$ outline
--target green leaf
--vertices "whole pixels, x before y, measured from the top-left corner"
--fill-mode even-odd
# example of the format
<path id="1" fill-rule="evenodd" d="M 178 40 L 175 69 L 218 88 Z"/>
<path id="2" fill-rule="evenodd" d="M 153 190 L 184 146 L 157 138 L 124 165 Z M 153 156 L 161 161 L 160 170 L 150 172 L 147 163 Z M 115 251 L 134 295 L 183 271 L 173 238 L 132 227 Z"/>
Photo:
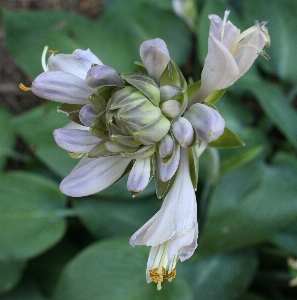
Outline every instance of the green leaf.
<path id="1" fill-rule="evenodd" d="M 0 260 L 17 260 L 32 257 L 47 249 L 60 240 L 64 233 L 66 224 L 63 218 L 66 212 L 64 206 L 65 200 L 65 196 L 61 194 L 56 185 L 50 181 L 29 173 L 19 172 L 13 172 L 1 176 L 0 181 L 1 206 L 0 217 L 0 256 Z"/>
<path id="2" fill-rule="evenodd" d="M 138 199 L 139 196 L 128 202 L 116 201 L 111 199 L 106 201 L 94 198 L 78 199 L 73 199 L 74 209 L 81 221 L 92 234 L 97 237 L 124 236 L 128 236 L 133 234 L 137 230 L 159 210 L 161 206 L 161 201 L 157 200 L 156 196 L 150 198 Z M 117 194 L 117 199 L 119 199 L 121 195 Z"/>
<path id="3" fill-rule="evenodd" d="M 0 106 L 0 169 L 2 168 L 5 162 L 6 158 L 12 155 L 13 153 L 13 145 L 15 141 L 15 134 L 14 129 L 12 123 L 12 117 L 10 113 L 5 109 Z"/>
<path id="4" fill-rule="evenodd" d="M 105 4 L 99 20 L 92 21 L 82 16 L 72 13 L 57 11 L 46 11 L 32 12 L 3 10 L 4 27 L 7 47 L 23 70 L 33 78 L 42 72 L 40 57 L 44 46 L 49 45 L 50 49 L 58 49 L 60 53 L 71 53 L 78 48 L 85 49 L 89 48 L 101 59 L 104 64 L 112 66 L 119 72 L 129 72 L 133 70 L 133 62 L 139 58 L 139 46 L 145 40 L 158 37 L 164 39 L 172 57 L 179 64 L 186 62 L 190 54 L 191 40 L 190 33 L 185 24 L 170 10 L 162 9 L 148 1 L 130 0 L 125 1 L 109 0 Z"/>
<path id="5" fill-rule="evenodd" d="M 295 13 L 297 10 L 297 2 L 294 0 L 278 1 L 280 0 L 272 0 L 265 4 L 263 2 L 255 0 L 250 0 L 248 1 L 244 1 L 246 15 L 245 19 L 252 20 L 256 19 L 260 21 L 269 21 L 268 28 L 269 26 L 269 33 L 271 38 L 272 44 L 271 48 L 267 49 L 267 52 L 271 58 L 269 62 L 264 59 L 259 59 L 263 66 L 271 72 L 276 73 L 281 79 L 296 82 L 297 74 L 297 58 L 294 49 L 297 49 L 296 28 L 296 18 Z"/>
<path id="6" fill-rule="evenodd" d="M 191 292 L 186 282 L 178 278 L 174 279 L 171 283 L 165 282 L 162 286 L 162 290 L 157 292 L 155 283 L 147 284 L 145 276 L 146 263 L 149 249 L 146 247 L 138 247 L 132 248 L 128 242 L 128 238 L 124 239 L 116 239 L 108 240 L 91 245 L 74 258 L 66 267 L 61 277 L 54 296 L 53 300 L 65 299 L 78 300 L 116 299 L 127 300 L 135 300 L 139 299 L 154 300 L 176 300 L 174 299 L 192 300 Z"/>
<path id="7" fill-rule="evenodd" d="M 233 148 L 240 147 L 245 145 L 243 141 L 232 131 L 226 127 L 225 128 L 223 134 L 216 140 L 210 143 L 209 144 L 210 147 L 225 148 Z"/>
<path id="8" fill-rule="evenodd" d="M 233 300 L 240 299 L 252 280 L 257 268 L 258 261 L 256 253 L 250 249 L 246 249 L 227 253 L 220 253 L 215 255 L 203 257 L 198 257 L 196 261 L 192 259 L 181 264 L 182 272 L 192 288 L 194 295 L 199 295 L 199 300 Z"/>
<path id="9" fill-rule="evenodd" d="M 233 156 L 222 164 L 221 163 L 220 170 L 221 174 L 226 172 L 230 172 L 232 170 L 244 165 L 248 163 L 254 159 L 263 151 L 263 147 L 261 146 L 257 146 L 259 147 L 254 147 L 246 149 L 246 151 L 241 152 Z"/>
<path id="10" fill-rule="evenodd" d="M 81 250 L 77 242 L 79 240 L 75 239 L 71 240 L 71 235 L 67 235 L 63 240 L 43 254 L 30 261 L 27 269 L 30 271 L 25 274 L 29 273 L 35 278 L 35 282 L 37 283 L 39 288 L 43 293 L 43 294 L 49 298 L 53 295 L 54 290 L 59 280 L 59 277 L 62 271 L 68 262 Z M 81 228 L 75 227 L 76 231 L 75 232 L 76 236 L 80 229 Z"/>
<path id="11" fill-rule="evenodd" d="M 271 166 L 256 161 L 234 171 L 230 172 L 221 179 L 215 188 L 211 198 L 202 232 L 199 241 L 198 253 L 205 255 L 211 253 L 224 251 L 258 243 L 266 240 L 279 231 L 290 224 L 296 217 L 297 203 L 296 199 L 297 191 L 297 163 L 295 158 L 284 155 L 279 155 Z"/>
<path id="12" fill-rule="evenodd" d="M 1 295 L 1 300 L 45 300 L 46 298 L 42 296 L 37 286 L 36 285 L 36 278 L 34 278 L 30 275 L 26 275 L 23 279 L 21 283 L 15 289 L 8 293 L 2 296 Z"/>
<path id="13" fill-rule="evenodd" d="M 25 266 L 25 262 L 23 261 L 0 261 L 0 294 L 1 294 L 8 291 L 14 287 L 18 282 L 21 277 L 22 273 L 23 270 Z"/>
<path id="14" fill-rule="evenodd" d="M 280 86 L 274 85 L 270 83 L 265 82 L 258 77 L 243 77 L 240 83 L 243 86 L 257 98 L 257 100 L 266 114 L 275 125 L 286 137 L 297 149 L 297 125 L 296 127 L 297 114 L 296 110 L 288 101 L 282 91 Z"/>
<path id="15" fill-rule="evenodd" d="M 60 127 L 64 127 L 70 120 L 62 113 L 57 113 L 57 104 L 48 102 L 47 104 L 40 106 L 22 114 L 22 115 L 15 117 L 14 122 L 16 131 L 27 143 L 35 155 L 55 173 L 62 177 L 67 176 L 78 162 L 78 160 L 70 158 L 68 152 L 60 148 L 55 142 L 53 136 L 53 130 Z"/>

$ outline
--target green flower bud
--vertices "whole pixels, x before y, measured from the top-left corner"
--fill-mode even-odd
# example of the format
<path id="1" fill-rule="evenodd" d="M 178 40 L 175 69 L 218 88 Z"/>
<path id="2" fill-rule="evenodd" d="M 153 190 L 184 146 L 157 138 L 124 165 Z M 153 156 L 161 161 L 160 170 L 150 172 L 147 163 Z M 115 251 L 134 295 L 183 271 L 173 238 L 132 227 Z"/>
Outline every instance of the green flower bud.
<path id="1" fill-rule="evenodd" d="M 170 128 L 170 122 L 162 113 L 161 109 L 153 103 L 144 93 L 132 86 L 128 86 L 115 92 L 111 97 L 107 106 L 106 116 L 107 120 L 107 126 L 111 135 L 111 141 L 115 143 L 126 152 L 131 152 L 127 148 L 132 147 L 135 152 L 135 148 L 144 145 L 148 146 L 158 143 L 168 132 Z"/>

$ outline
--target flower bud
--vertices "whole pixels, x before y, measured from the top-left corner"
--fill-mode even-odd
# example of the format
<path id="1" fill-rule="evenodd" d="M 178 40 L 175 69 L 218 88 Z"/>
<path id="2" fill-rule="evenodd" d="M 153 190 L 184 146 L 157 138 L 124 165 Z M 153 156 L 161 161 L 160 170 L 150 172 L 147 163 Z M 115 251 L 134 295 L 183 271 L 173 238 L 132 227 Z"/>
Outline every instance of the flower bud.
<path id="1" fill-rule="evenodd" d="M 174 142 L 172 138 L 169 134 L 166 134 L 164 138 L 160 141 L 159 146 L 159 154 L 161 158 L 165 158 L 169 157 L 173 154 L 174 146 Z"/>
<path id="2" fill-rule="evenodd" d="M 140 47 L 140 55 L 143 62 L 147 70 L 149 75 L 154 79 L 157 84 L 159 83 L 161 75 L 165 69 L 170 60 L 170 56 L 165 42 L 161 39 L 157 38 L 155 39 L 149 40 L 142 43 Z"/>
<path id="3" fill-rule="evenodd" d="M 185 118 L 188 119 L 196 130 L 199 139 L 208 143 L 209 143 L 215 140 L 223 134 L 225 125 L 225 122 L 221 115 L 214 109 L 207 106 L 203 104 L 193 104 L 189 109 L 184 115 Z"/>
<path id="4" fill-rule="evenodd" d="M 180 103 L 176 100 L 170 100 L 163 102 L 160 107 L 163 114 L 165 116 L 168 118 L 172 118 L 173 119 L 178 113 L 180 109 Z"/>
<path id="5" fill-rule="evenodd" d="M 96 65 L 89 69 L 85 80 L 87 84 L 91 87 L 96 88 L 106 86 L 116 86 L 123 85 L 123 82 L 121 78 L 115 69 L 109 66 L 105 65 Z"/>
<path id="6" fill-rule="evenodd" d="M 118 135 L 124 135 L 131 136 L 142 145 L 151 145 L 157 143 L 166 135 L 170 128 L 170 122 L 166 117 L 162 115 L 161 109 L 153 104 L 145 95 L 134 87 L 129 86 L 114 93 L 110 99 L 107 111 L 107 115 L 108 125 L 112 133 Z"/>
<path id="7" fill-rule="evenodd" d="M 79 118 L 82 124 L 83 124 L 88 127 L 90 127 L 93 123 L 95 119 L 98 115 L 99 113 L 97 109 L 92 105 L 90 104 L 86 104 L 88 105 L 83 106 L 79 113 Z"/>
<path id="8" fill-rule="evenodd" d="M 193 127 L 189 121 L 183 117 L 179 117 L 178 120 L 173 123 L 172 124 L 171 129 L 174 136 L 182 147 L 187 147 L 191 145 L 194 141 L 195 135 Z"/>

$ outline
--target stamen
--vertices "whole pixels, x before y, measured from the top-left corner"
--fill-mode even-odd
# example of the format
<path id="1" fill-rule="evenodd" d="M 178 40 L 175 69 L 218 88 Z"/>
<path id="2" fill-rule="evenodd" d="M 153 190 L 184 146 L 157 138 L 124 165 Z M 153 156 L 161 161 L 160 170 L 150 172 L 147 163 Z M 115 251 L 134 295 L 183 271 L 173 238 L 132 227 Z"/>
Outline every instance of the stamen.
<path id="1" fill-rule="evenodd" d="M 263 39 L 266 46 L 269 47 L 270 45 L 270 37 L 267 28 L 264 26 L 268 23 L 265 21 L 260 23 L 257 21 L 255 21 L 255 25 L 242 32 L 234 41 L 231 47 L 231 52 L 234 57 L 235 57 L 238 50 L 244 47 L 250 47 L 255 48 L 257 49 L 259 54 L 263 56 L 267 59 L 269 60 L 269 56 L 267 55 L 265 51 L 253 45 L 240 44 L 242 41 L 256 31 L 260 34 Z"/>
<path id="2" fill-rule="evenodd" d="M 45 46 L 43 50 L 41 58 L 41 62 L 43 69 L 45 72 L 48 71 L 49 71 L 48 66 L 46 62 L 46 55 L 48 50 L 48 46 Z"/>
<path id="3" fill-rule="evenodd" d="M 48 50 L 48 52 L 54 55 L 60 51 L 58 50 Z"/>
<path id="4" fill-rule="evenodd" d="M 228 20 L 230 14 L 230 10 L 226 10 L 224 14 L 224 18 L 222 22 L 221 35 L 221 42 L 223 43 L 224 36 L 224 32 L 226 24 Z"/>
<path id="5" fill-rule="evenodd" d="M 19 86 L 20 89 L 26 92 L 30 91 L 32 89 L 28 87 L 27 87 L 22 83 L 20 83 Z"/>
<path id="6" fill-rule="evenodd" d="M 257 21 L 255 21 L 255 23 L 259 31 L 259 32 L 263 38 L 266 47 L 270 47 L 271 43 L 270 42 L 270 38 L 267 27 L 265 25 L 269 22 L 265 21 L 264 21 L 260 23 Z"/>
<path id="7" fill-rule="evenodd" d="M 176 277 L 176 271 L 175 267 L 178 260 L 178 253 L 176 253 L 170 263 L 168 264 L 168 257 L 167 253 L 168 243 L 166 242 L 159 246 L 152 268 L 149 272 L 151 278 L 156 284 L 157 282 L 157 290 L 161 290 L 162 286 L 162 282 L 165 280 L 172 281 L 172 279 Z M 166 271 L 167 265 L 168 265 L 168 273 L 168 275 Z"/>

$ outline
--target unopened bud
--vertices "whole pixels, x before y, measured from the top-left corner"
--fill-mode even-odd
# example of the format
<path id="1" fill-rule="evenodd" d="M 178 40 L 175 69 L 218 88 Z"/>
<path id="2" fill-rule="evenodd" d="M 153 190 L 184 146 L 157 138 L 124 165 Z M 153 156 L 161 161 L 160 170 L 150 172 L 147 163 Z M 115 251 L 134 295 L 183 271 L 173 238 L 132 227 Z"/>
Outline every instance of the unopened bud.
<path id="1" fill-rule="evenodd" d="M 174 148 L 174 141 L 170 135 L 168 134 L 160 141 L 159 146 L 159 154 L 161 158 L 166 158 L 172 156 Z"/>
<path id="2" fill-rule="evenodd" d="M 214 109 L 207 106 L 203 104 L 198 103 L 191 106 L 188 111 L 184 115 L 184 117 L 189 120 L 195 129 L 198 134 L 198 138 L 203 141 L 209 143 L 215 140 L 221 136 L 224 132 L 225 122 L 221 115 Z"/>
<path id="3" fill-rule="evenodd" d="M 182 147 L 186 147 L 191 145 L 194 141 L 195 135 L 193 127 L 189 121 L 183 117 L 179 117 L 178 120 L 173 123 L 172 124 L 171 129 L 174 136 Z"/>
<path id="4" fill-rule="evenodd" d="M 96 65 L 89 69 L 85 80 L 87 84 L 91 87 L 96 88 L 106 86 L 116 86 L 123 85 L 123 81 L 115 69 L 109 66 L 103 65 Z"/>
<path id="5" fill-rule="evenodd" d="M 180 109 L 180 103 L 176 100 L 170 100 L 163 102 L 160 107 L 163 114 L 165 116 L 168 118 L 172 118 L 173 119 L 178 113 Z"/>
<path id="6" fill-rule="evenodd" d="M 162 39 L 157 38 L 155 39 L 149 40 L 142 43 L 140 47 L 140 55 L 143 62 L 147 70 L 149 75 L 154 79 L 158 85 L 160 80 L 161 75 L 165 69 L 170 60 L 170 56 L 166 44 Z"/>

